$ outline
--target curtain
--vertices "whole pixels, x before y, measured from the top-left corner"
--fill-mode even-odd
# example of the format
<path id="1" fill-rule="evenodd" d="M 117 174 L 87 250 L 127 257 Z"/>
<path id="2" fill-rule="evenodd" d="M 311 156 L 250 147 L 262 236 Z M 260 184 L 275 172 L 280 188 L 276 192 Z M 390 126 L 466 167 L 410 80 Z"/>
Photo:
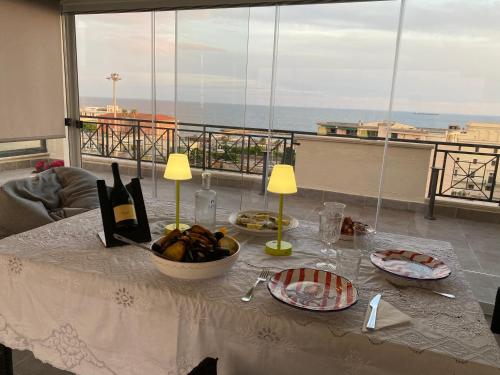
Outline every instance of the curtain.
<path id="1" fill-rule="evenodd" d="M 60 8 L 57 0 L 2 0 L 0 9 L 0 142 L 36 139 L 61 138 L 65 136 L 64 121 L 64 91 Z"/>

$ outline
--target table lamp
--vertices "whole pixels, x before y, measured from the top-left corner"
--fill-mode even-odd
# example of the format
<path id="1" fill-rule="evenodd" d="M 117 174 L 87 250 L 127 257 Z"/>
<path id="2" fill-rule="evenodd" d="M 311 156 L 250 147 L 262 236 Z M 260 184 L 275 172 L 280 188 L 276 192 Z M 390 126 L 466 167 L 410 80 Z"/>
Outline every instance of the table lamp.
<path id="1" fill-rule="evenodd" d="M 270 241 L 266 243 L 265 253 L 277 256 L 287 256 L 292 254 L 292 245 L 288 242 L 282 240 L 282 226 L 283 204 L 283 198 L 284 194 L 292 194 L 297 192 L 296 182 L 293 167 L 289 165 L 281 164 L 274 166 L 271 175 L 267 189 L 270 192 L 279 194 L 278 230 L 278 235 L 277 240 Z"/>
<path id="2" fill-rule="evenodd" d="M 192 177 L 191 171 L 187 155 L 186 154 L 172 153 L 169 157 L 167 163 L 164 174 L 164 178 L 170 180 L 174 180 L 176 185 L 176 220 L 175 224 L 170 224 L 165 227 L 165 232 L 167 233 L 175 229 L 178 229 L 182 231 L 189 229 L 189 225 L 180 223 L 179 217 L 180 201 L 180 181 L 186 180 L 190 180 Z"/>

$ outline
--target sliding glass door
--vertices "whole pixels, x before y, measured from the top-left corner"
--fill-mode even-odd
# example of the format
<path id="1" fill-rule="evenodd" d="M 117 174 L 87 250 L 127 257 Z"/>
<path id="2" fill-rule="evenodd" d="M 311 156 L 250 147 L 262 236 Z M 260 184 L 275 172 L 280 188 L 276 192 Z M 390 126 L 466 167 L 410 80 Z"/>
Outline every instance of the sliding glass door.
<path id="1" fill-rule="evenodd" d="M 76 15 L 76 30 L 80 117 L 82 124 L 80 144 L 82 156 L 82 166 L 106 180 L 111 180 L 111 162 L 115 161 L 119 162 L 122 175 L 126 176 L 126 180 L 138 175 L 143 177 L 144 191 L 152 191 L 151 162 L 153 155 L 151 72 L 152 49 L 151 44 L 151 17 L 149 13 Z"/>
<path id="2" fill-rule="evenodd" d="M 500 33 L 494 18 L 500 11 L 497 1 L 455 1 L 451 10 L 449 1 L 398 0 L 220 9 L 207 9 L 76 16 L 81 115 L 84 122 L 81 139 L 84 166 L 106 177 L 112 157 L 119 160 L 129 175 L 142 175 L 146 194 L 173 201 L 175 184 L 162 178 L 168 156 L 174 152 L 187 154 L 194 178 L 182 185 L 182 200 L 189 208 L 203 172 L 210 172 L 225 220 L 228 213 L 244 209 L 277 210 L 277 197 L 266 193 L 267 178 L 274 165 L 282 163 L 294 165 L 299 191 L 286 199 L 285 212 L 302 219 L 317 220 L 318 209 L 326 200 L 347 203 L 346 217 L 375 226 L 378 231 L 451 242 L 480 300 L 491 303 L 500 277 L 496 270 L 497 212 L 500 190 L 497 183 L 500 142 L 498 72 Z M 437 195 L 436 222 L 423 218 L 433 216 L 427 206 L 435 191 Z M 192 220 L 192 207 L 184 213 Z M 154 181 L 148 177 L 156 171 Z"/>
<path id="3" fill-rule="evenodd" d="M 247 73 L 247 57 L 249 12 L 248 8 L 178 11 L 176 17 L 175 72 L 174 103 L 173 114 L 175 118 L 176 136 L 172 140 L 171 149 L 176 152 L 186 154 L 192 167 L 193 180 L 182 184 L 182 201 L 192 203 L 195 191 L 201 188 L 201 173 L 212 173 L 211 183 L 214 189 L 218 191 L 218 206 L 237 209 L 240 201 L 239 192 L 243 167 L 245 163 L 243 150 L 246 144 L 245 125 Z M 163 198 L 173 197 L 173 182 L 159 181 Z"/>

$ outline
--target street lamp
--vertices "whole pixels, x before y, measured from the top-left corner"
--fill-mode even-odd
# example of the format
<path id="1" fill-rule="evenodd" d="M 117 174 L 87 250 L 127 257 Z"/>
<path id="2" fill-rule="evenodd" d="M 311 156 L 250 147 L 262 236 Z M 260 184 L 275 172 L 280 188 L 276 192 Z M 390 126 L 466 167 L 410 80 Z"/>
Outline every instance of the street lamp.
<path id="1" fill-rule="evenodd" d="M 112 81 L 113 92 L 112 94 L 113 100 L 113 110 L 114 118 L 116 118 L 116 82 L 122 79 L 119 74 L 120 73 L 111 73 L 109 77 L 107 77 L 105 78 Z"/>

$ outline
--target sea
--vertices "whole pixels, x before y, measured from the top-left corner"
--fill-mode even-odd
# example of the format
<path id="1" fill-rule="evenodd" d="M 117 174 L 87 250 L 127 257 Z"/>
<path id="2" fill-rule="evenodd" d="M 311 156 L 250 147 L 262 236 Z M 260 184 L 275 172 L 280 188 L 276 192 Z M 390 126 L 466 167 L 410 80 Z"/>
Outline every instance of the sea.
<path id="1" fill-rule="evenodd" d="M 235 104 L 178 102 L 177 117 L 180 122 L 241 127 L 247 127 L 268 129 L 270 112 L 269 106 L 259 105 L 246 105 Z M 275 106 L 272 125 L 274 130 L 283 130 L 317 132 L 317 122 L 328 121 L 357 123 L 359 121 L 366 122 L 387 120 L 387 111 L 358 109 Z M 500 116 L 471 115 L 443 113 L 422 113 L 416 112 L 394 111 L 391 118 L 394 121 L 422 128 L 439 128 L 446 129 L 450 125 L 456 125 L 463 128 L 468 122 L 477 122 L 500 123 Z M 117 98 L 117 105 L 128 110 L 136 109 L 139 113 L 151 113 L 151 101 L 143 99 Z M 95 97 L 80 97 L 80 107 L 91 106 L 105 106 L 112 103 L 111 98 Z M 157 114 L 174 115 L 174 101 L 157 100 L 156 107 Z"/>

